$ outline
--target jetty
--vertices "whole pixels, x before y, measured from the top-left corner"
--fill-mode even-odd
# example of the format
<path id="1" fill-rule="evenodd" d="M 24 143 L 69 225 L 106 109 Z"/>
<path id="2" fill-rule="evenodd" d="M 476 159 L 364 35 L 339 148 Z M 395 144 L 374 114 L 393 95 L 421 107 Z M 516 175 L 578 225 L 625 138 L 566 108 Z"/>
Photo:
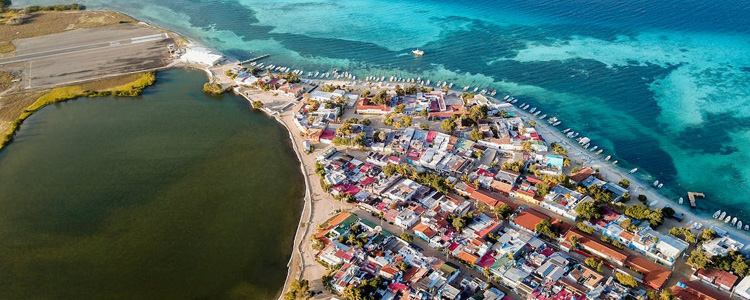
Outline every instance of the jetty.
<path id="1" fill-rule="evenodd" d="M 269 57 L 271 55 L 269 54 L 265 54 L 247 60 L 241 61 L 238 63 L 241 65 L 252 62 Z"/>
<path id="2" fill-rule="evenodd" d="M 687 194 L 690 202 L 690 206 L 693 208 L 697 207 L 696 206 L 695 197 L 705 198 L 705 194 L 704 193 L 696 192 L 688 192 Z"/>

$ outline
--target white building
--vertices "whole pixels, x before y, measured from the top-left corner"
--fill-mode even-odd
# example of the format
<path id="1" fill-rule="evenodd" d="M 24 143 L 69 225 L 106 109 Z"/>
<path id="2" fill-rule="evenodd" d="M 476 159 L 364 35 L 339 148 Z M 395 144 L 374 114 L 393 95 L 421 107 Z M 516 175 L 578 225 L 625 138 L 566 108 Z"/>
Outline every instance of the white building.
<path id="1" fill-rule="evenodd" d="M 744 299 L 746 299 L 750 300 L 750 276 L 748 276 L 741 280 L 738 285 L 734 288 L 734 294 Z"/>
<path id="2" fill-rule="evenodd" d="M 224 58 L 222 54 L 217 53 L 205 48 L 199 47 L 193 47 L 187 49 L 186 53 L 181 57 L 182 60 L 189 63 L 195 63 L 204 65 L 209 66 L 213 66 L 220 62 Z"/>

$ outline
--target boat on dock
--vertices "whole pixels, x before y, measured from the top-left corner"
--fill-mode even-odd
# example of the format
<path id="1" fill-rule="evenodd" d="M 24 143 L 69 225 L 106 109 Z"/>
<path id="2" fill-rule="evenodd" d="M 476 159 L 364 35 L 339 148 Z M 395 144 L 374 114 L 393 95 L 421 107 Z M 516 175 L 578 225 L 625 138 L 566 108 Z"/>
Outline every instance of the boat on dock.
<path id="1" fill-rule="evenodd" d="M 513 99 L 511 102 L 511 104 L 515 104 L 518 100 L 517 99 Z"/>
<path id="2" fill-rule="evenodd" d="M 725 224 L 730 222 L 731 220 L 731 216 L 727 216 L 724 220 L 724 222 Z"/>
<path id="3" fill-rule="evenodd" d="M 559 126 L 561 123 L 561 121 L 558 121 L 553 124 L 551 125 L 554 127 Z"/>
<path id="4" fill-rule="evenodd" d="M 598 147 L 599 146 L 594 145 L 596 146 L 593 146 L 590 150 L 591 152 L 595 151 Z"/>
<path id="5" fill-rule="evenodd" d="M 721 210 L 717 210 L 713 215 L 714 220 L 715 219 L 718 219 L 720 216 L 722 212 Z"/>
<path id="6" fill-rule="evenodd" d="M 745 231 L 750 231 L 750 225 L 745 225 L 744 228 Z"/>
<path id="7" fill-rule="evenodd" d="M 547 117 L 547 114 L 545 114 L 539 117 L 539 118 L 543 120 L 544 119 Z"/>
<path id="8" fill-rule="evenodd" d="M 727 213 L 728 212 L 722 212 L 719 217 L 718 219 L 724 219 Z"/>
<path id="9" fill-rule="evenodd" d="M 597 155 L 599 155 L 605 150 L 601 149 L 597 151 L 596 154 Z"/>
<path id="10" fill-rule="evenodd" d="M 534 107 L 528 112 L 533 113 L 538 109 L 535 107 Z"/>
<path id="11" fill-rule="evenodd" d="M 532 115 L 537 116 L 541 113 L 541 111 L 537 111 Z"/>
<path id="12" fill-rule="evenodd" d="M 734 226 L 737 222 L 738 221 L 737 217 L 735 217 L 731 220 L 731 224 Z"/>
<path id="13" fill-rule="evenodd" d="M 617 165 L 618 161 L 619 160 L 616 160 L 611 164 L 616 165 Z"/>
<path id="14" fill-rule="evenodd" d="M 652 185 L 654 186 L 652 187 L 654 187 L 658 186 L 659 182 L 659 180 L 655 180 L 657 181 L 654 181 Z"/>
<path id="15" fill-rule="evenodd" d="M 638 170 L 638 168 L 634 168 L 630 170 L 629 173 L 629 174 L 633 174 L 637 172 Z"/>
<path id="16" fill-rule="evenodd" d="M 510 95 L 507 95 L 503 98 L 506 102 L 510 97 Z"/>
<path id="17" fill-rule="evenodd" d="M 656 187 L 660 189 L 662 188 L 664 184 L 662 183 L 661 183 Z"/>
<path id="18" fill-rule="evenodd" d="M 575 132 L 572 137 L 573 138 L 577 137 L 578 135 L 579 137 L 579 133 L 577 132 Z"/>
<path id="19" fill-rule="evenodd" d="M 742 225 L 743 225 L 742 221 L 738 221 L 737 225 L 736 226 L 738 230 L 741 230 L 742 229 Z"/>
<path id="20" fill-rule="evenodd" d="M 611 159 L 611 155 L 608 155 L 605 159 L 605 161 L 609 161 Z"/>
<path id="21" fill-rule="evenodd" d="M 583 147 L 584 149 L 588 149 L 590 145 L 590 143 L 586 143 Z"/>
<path id="22" fill-rule="evenodd" d="M 566 133 L 572 129 L 569 128 L 567 128 L 565 129 L 561 132 Z"/>
<path id="23" fill-rule="evenodd" d="M 681 196 L 678 200 L 678 204 L 682 205 L 684 201 L 684 198 L 682 197 Z"/>

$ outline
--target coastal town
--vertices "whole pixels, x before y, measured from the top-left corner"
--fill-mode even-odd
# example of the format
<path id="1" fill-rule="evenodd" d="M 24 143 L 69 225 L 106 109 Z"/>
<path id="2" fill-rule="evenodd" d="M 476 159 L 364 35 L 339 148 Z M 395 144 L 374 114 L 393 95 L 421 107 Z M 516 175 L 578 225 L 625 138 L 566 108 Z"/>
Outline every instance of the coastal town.
<path id="1" fill-rule="evenodd" d="M 211 85 L 243 95 L 256 108 L 272 116 L 288 128 L 307 176 L 308 194 L 282 299 L 537 299 L 750 299 L 749 244 L 742 232 L 719 221 L 704 222 L 684 207 L 670 207 L 648 183 L 616 171 L 609 157 L 603 159 L 581 142 L 571 143 L 576 134 L 555 128 L 562 121 L 546 119 L 509 95 L 502 99 L 492 98 L 496 91 L 453 90 L 443 82 L 431 87 L 429 80 L 374 77 L 359 81 L 348 73 L 315 74 L 254 62 L 248 64 L 208 62 Z"/>

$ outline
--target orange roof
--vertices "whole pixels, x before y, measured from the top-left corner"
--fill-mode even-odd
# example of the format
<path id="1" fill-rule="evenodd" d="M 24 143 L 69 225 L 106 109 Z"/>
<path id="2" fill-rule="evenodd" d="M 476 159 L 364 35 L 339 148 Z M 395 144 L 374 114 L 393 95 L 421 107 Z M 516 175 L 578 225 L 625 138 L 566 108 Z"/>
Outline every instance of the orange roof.
<path id="1" fill-rule="evenodd" d="M 506 193 L 510 193 L 513 187 L 513 185 L 497 180 L 493 180 L 490 186 L 494 189 L 498 191 Z"/>
<path id="2" fill-rule="evenodd" d="M 387 274 L 392 275 L 394 275 L 398 273 L 399 271 L 399 269 L 394 267 L 390 265 L 385 265 L 387 266 L 382 267 L 380 271 Z"/>
<path id="3" fill-rule="evenodd" d="M 667 280 L 671 274 L 671 271 L 655 263 L 636 255 L 630 255 L 625 262 L 626 265 L 644 274 L 643 281 L 646 285 L 656 290 L 660 289 Z"/>
<path id="4" fill-rule="evenodd" d="M 633 236 L 633 234 L 625 230 L 623 230 L 619 236 L 624 239 L 627 240 L 632 240 Z"/>
<path id="5" fill-rule="evenodd" d="M 717 285 L 721 285 L 731 287 L 735 284 L 738 279 L 738 276 L 725 271 L 720 270 L 715 268 L 700 270 L 697 273 L 702 276 L 708 278 Z"/>
<path id="6" fill-rule="evenodd" d="M 535 226 L 543 220 L 551 220 L 551 217 L 544 214 L 533 209 L 527 209 L 518 214 L 518 216 L 512 221 L 517 225 L 531 231 L 535 231 Z"/>
<path id="7" fill-rule="evenodd" d="M 434 237 L 437 233 L 436 231 L 432 229 L 427 225 L 420 222 L 420 223 L 415 226 L 414 229 L 415 232 L 420 232 L 422 233 L 429 238 L 430 238 Z"/>
<path id="8" fill-rule="evenodd" d="M 671 288 L 672 295 L 680 299 L 685 300 L 729 300 L 730 298 L 720 293 L 713 290 L 707 288 L 698 283 L 688 281 L 684 278 L 679 281 L 685 284 L 685 288 L 682 288 L 676 285 Z"/>
<path id="9" fill-rule="evenodd" d="M 589 167 L 587 167 L 573 174 L 569 177 L 572 181 L 576 182 L 580 182 L 592 175 L 595 171 Z"/>
<path id="10" fill-rule="evenodd" d="M 595 254 L 605 259 L 618 262 L 624 262 L 628 257 L 628 255 L 622 251 L 611 246 L 597 239 L 592 238 L 590 235 L 579 232 L 576 228 L 568 231 L 564 238 L 565 242 L 569 240 L 571 236 L 576 236 L 578 239 L 578 244 L 584 249 L 588 251 L 592 251 L 596 252 Z"/>
<path id="11" fill-rule="evenodd" d="M 351 213 L 347 212 L 343 212 L 334 217 L 326 223 L 328 223 L 328 226 L 324 229 L 319 231 L 315 236 L 316 239 L 320 239 L 324 238 L 326 234 L 330 231 L 330 229 L 336 226 L 345 220 L 350 216 L 351 216 Z"/>
<path id="12" fill-rule="evenodd" d="M 470 193 L 470 197 L 476 200 L 484 203 L 492 207 L 496 207 L 505 204 L 514 209 L 518 207 L 517 206 L 509 202 L 503 200 L 497 196 L 493 195 L 486 191 L 477 189 Z"/>
<path id="13" fill-rule="evenodd" d="M 458 256 L 460 259 L 469 263 L 476 263 L 479 258 L 479 257 L 473 254 L 468 253 L 462 250 Z"/>

